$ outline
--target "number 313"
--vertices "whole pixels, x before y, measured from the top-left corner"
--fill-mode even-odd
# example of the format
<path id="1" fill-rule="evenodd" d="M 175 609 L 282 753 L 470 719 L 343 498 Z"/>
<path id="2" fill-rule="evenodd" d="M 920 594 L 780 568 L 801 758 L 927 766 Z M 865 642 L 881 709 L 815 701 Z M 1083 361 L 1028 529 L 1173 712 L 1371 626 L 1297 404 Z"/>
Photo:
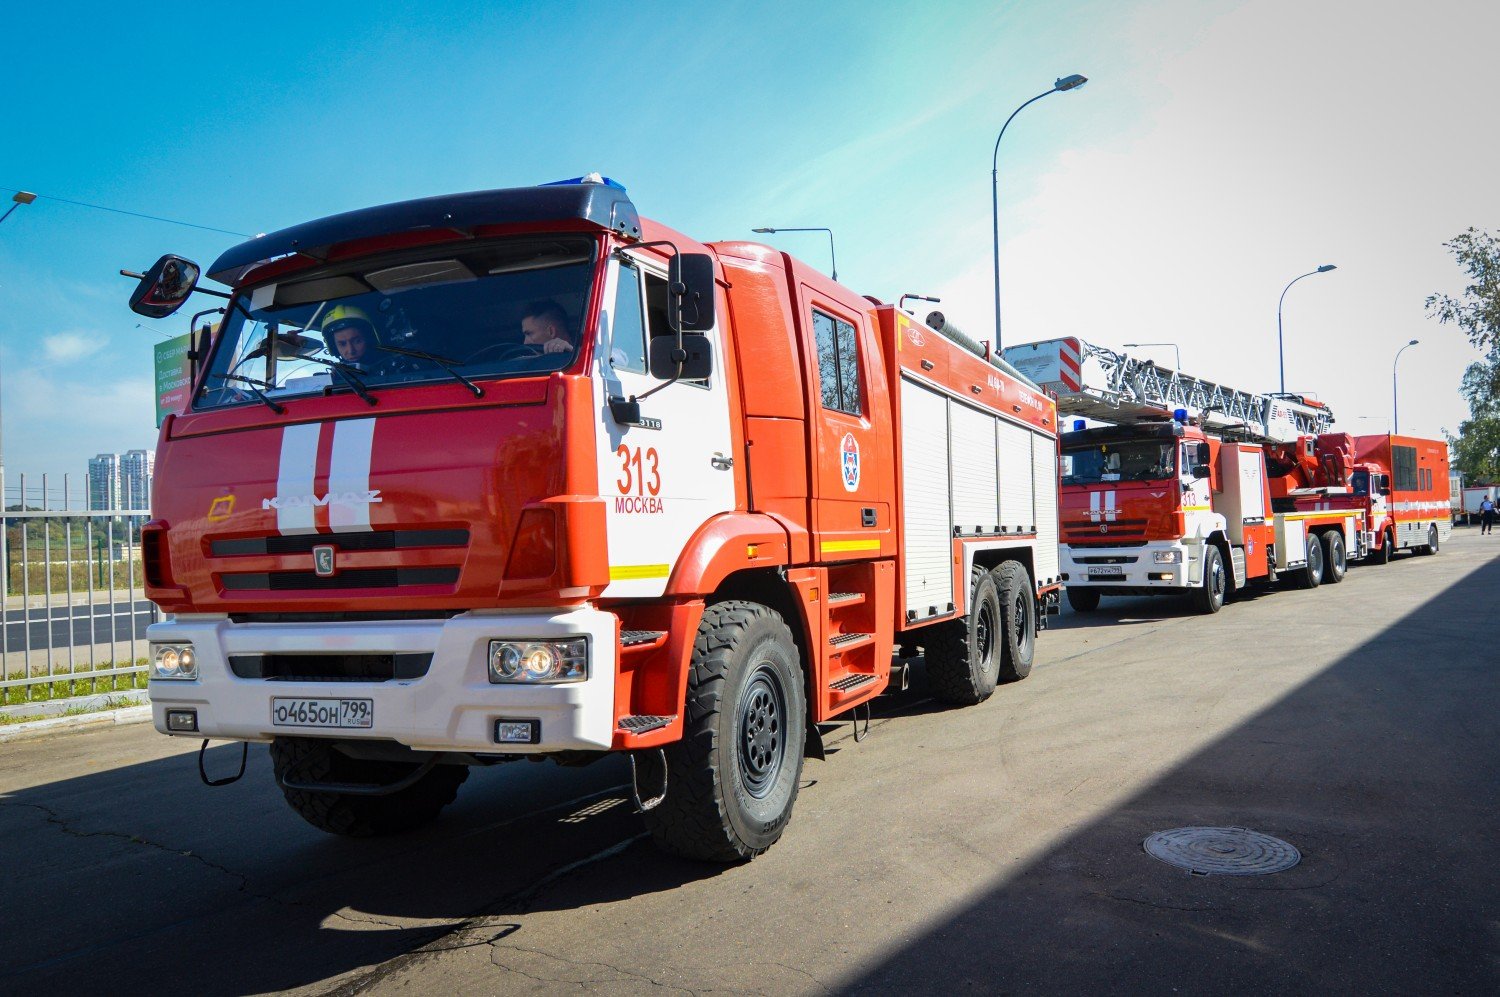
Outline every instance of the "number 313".
<path id="1" fill-rule="evenodd" d="M 659 457 L 655 448 L 647 448 L 644 452 L 644 461 L 641 448 L 631 448 L 623 444 L 616 450 L 616 456 L 620 458 L 622 476 L 616 482 L 618 491 L 622 494 L 634 494 L 657 496 L 660 491 Z"/>

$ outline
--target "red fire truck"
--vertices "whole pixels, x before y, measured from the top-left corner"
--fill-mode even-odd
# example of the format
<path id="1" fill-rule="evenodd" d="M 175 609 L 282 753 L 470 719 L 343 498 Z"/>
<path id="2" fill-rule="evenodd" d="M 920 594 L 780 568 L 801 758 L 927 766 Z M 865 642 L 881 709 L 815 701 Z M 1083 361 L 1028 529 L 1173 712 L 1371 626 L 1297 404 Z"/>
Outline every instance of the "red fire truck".
<path id="1" fill-rule="evenodd" d="M 1298 458 L 1303 448 L 1312 460 L 1316 438 L 1333 423 L 1328 408 L 1304 396 L 1257 396 L 1074 338 L 1013 346 L 1004 352 L 1009 361 L 1056 396 L 1059 412 L 1111 424 L 1088 429 L 1080 418 L 1074 431 L 1061 434 L 1062 532 L 1061 566 L 1070 605 L 1083 612 L 1096 610 L 1103 595 L 1188 593 L 1199 611 L 1214 614 L 1237 590 L 1258 581 L 1288 580 L 1303 588 L 1342 580 L 1348 561 L 1364 555 L 1369 543 L 1366 509 L 1346 460 L 1339 484 L 1308 475 Z"/>
<path id="2" fill-rule="evenodd" d="M 1354 490 L 1366 503 L 1370 534 L 1371 561 L 1384 563 L 1399 550 L 1411 549 L 1424 554 L 1436 554 L 1452 534 L 1448 449 L 1446 442 L 1399 435 L 1370 435 L 1351 438 L 1356 467 L 1350 478 Z"/>
<path id="3" fill-rule="evenodd" d="M 438 197 L 349 212 L 272 233 L 227 250 L 207 273 L 229 289 L 220 332 L 196 341 L 194 394 L 161 428 L 153 519 L 143 532 L 148 595 L 172 616 L 151 629 L 153 721 L 164 734 L 267 743 L 286 801 L 318 828 L 357 836 L 403 830 L 435 817 L 474 766 L 544 755 L 568 764 L 628 752 L 645 821 L 661 846 L 689 857 L 731 861 L 759 854 L 780 837 L 792 811 L 806 750 L 820 751 L 818 724 L 858 712 L 907 673 L 893 648 L 923 648 L 932 692 L 947 703 L 975 703 L 1030 671 L 1035 637 L 1059 599 L 1055 405 L 1035 384 L 894 307 L 867 300 L 782 252 L 746 241 L 704 244 L 640 217 L 622 187 L 595 175 L 576 182 Z M 197 265 L 166 256 L 140 279 L 131 307 L 158 318 L 178 307 L 196 287 Z"/>

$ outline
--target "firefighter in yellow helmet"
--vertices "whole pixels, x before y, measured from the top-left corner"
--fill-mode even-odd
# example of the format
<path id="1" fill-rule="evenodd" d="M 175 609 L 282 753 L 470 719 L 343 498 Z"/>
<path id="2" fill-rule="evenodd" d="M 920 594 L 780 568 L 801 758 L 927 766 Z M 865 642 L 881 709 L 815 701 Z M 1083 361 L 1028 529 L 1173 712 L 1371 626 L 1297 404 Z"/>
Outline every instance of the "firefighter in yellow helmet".
<path id="1" fill-rule="evenodd" d="M 379 339 L 373 322 L 365 311 L 355 306 L 340 304 L 329 309 L 321 324 L 321 333 L 329 352 L 343 362 L 362 369 L 369 369 L 377 362 Z"/>

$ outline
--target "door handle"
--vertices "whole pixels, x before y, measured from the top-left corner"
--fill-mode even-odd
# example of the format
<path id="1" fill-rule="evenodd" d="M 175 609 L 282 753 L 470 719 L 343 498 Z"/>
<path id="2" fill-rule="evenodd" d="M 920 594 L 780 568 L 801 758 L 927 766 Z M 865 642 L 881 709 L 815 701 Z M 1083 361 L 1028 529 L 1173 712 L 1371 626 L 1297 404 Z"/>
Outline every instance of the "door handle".
<path id="1" fill-rule="evenodd" d="M 733 467 L 734 461 L 734 457 L 727 457 L 720 453 L 715 453 L 711 459 L 711 463 L 714 468 L 721 470 L 727 470 Z"/>

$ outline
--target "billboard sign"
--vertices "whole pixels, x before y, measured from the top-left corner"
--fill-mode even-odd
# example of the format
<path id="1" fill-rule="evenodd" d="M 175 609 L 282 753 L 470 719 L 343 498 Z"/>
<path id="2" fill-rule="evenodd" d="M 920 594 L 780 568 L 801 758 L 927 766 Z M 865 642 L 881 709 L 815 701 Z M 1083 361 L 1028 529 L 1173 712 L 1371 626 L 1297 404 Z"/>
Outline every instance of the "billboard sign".
<path id="1" fill-rule="evenodd" d="M 156 426 L 160 427 L 167 415 L 181 410 L 187 404 L 191 383 L 191 362 L 187 355 L 190 345 L 191 335 L 183 335 L 154 345 L 155 364 Z"/>

